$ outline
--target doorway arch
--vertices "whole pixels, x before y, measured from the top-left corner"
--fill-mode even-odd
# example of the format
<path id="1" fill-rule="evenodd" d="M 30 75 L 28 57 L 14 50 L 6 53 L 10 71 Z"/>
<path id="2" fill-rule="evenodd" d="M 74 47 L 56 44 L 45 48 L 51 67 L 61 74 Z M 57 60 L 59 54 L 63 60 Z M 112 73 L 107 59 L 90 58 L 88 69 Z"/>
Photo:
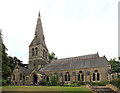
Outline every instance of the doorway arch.
<path id="1" fill-rule="evenodd" d="M 37 77 L 36 73 L 33 77 L 33 84 L 36 85 L 37 83 Z"/>

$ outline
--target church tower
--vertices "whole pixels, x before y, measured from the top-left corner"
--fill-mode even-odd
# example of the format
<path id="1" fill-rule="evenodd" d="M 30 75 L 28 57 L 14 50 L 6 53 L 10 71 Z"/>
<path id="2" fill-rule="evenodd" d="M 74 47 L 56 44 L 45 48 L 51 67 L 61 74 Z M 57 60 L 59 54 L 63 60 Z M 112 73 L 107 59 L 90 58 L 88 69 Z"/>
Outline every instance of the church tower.
<path id="1" fill-rule="evenodd" d="M 37 23 L 36 27 L 35 34 L 34 38 L 29 46 L 29 69 L 33 70 L 34 69 L 39 69 L 43 67 L 47 64 L 48 60 L 48 50 L 45 43 L 45 38 L 43 32 L 42 24 L 40 16 L 40 12 L 39 11 L 38 20 L 37 18 Z"/>

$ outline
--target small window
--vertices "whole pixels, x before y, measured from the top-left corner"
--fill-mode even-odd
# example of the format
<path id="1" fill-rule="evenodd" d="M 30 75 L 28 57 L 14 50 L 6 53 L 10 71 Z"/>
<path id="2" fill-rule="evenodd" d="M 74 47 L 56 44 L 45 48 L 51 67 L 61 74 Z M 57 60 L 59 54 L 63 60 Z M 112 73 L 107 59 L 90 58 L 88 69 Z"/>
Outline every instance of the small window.
<path id="1" fill-rule="evenodd" d="M 34 56 L 34 49 L 32 47 L 32 56 Z"/>
<path id="2" fill-rule="evenodd" d="M 36 48 L 36 57 L 38 54 L 38 48 Z"/>

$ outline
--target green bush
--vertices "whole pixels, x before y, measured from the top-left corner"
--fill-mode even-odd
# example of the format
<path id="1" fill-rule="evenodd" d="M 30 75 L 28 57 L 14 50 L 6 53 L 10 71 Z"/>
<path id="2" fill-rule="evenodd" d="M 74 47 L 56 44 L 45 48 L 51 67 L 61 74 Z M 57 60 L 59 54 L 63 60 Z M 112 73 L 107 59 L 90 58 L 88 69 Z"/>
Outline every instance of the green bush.
<path id="1" fill-rule="evenodd" d="M 7 80 L 3 79 L 2 80 L 2 86 L 8 85 L 7 84 Z"/>
<path id="2" fill-rule="evenodd" d="M 72 83 L 71 86 L 74 87 L 78 87 L 78 84 L 76 83 Z"/>
<path id="3" fill-rule="evenodd" d="M 48 85 L 48 82 L 44 80 L 45 81 L 41 81 L 40 80 L 39 85 L 45 86 Z"/>
<path id="4" fill-rule="evenodd" d="M 111 80 L 109 83 L 119 88 L 120 90 L 120 79 L 116 79 L 118 80 Z"/>
<path id="5" fill-rule="evenodd" d="M 107 82 L 89 82 L 94 86 L 106 86 Z"/>

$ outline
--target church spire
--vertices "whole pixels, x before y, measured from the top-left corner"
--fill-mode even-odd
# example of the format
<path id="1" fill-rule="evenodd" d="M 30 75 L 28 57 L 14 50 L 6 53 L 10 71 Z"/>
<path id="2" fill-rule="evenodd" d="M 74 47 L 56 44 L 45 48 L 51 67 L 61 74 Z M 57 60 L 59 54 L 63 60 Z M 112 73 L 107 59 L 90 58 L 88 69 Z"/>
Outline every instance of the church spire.
<path id="1" fill-rule="evenodd" d="M 35 33 L 35 34 L 34 38 L 30 45 L 31 46 L 41 44 L 45 47 L 47 48 L 45 43 L 43 31 L 42 24 L 40 16 L 40 12 L 39 10 L 37 22 Z"/>

